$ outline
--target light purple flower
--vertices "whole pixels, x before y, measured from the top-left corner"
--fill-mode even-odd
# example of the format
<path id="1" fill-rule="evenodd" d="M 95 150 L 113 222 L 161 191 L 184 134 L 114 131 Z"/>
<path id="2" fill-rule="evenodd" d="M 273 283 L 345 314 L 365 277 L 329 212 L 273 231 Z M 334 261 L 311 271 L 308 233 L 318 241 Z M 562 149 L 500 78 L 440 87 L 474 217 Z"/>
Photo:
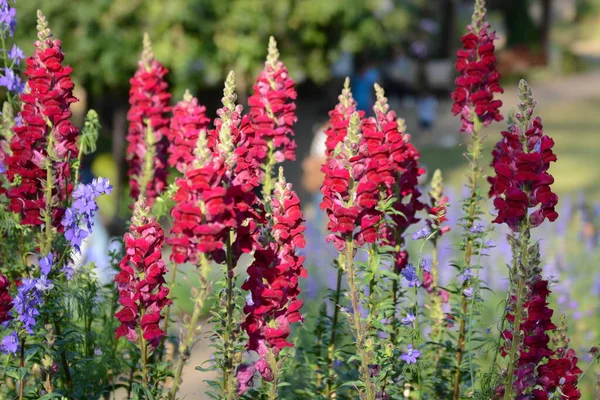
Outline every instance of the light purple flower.
<path id="1" fill-rule="evenodd" d="M 16 332 L 13 331 L 8 335 L 3 338 L 0 345 L 0 351 L 6 354 L 16 354 L 20 348 L 19 344 L 19 340 Z"/>
<path id="2" fill-rule="evenodd" d="M 470 288 L 468 288 L 464 289 L 463 293 L 467 298 L 471 298 L 473 296 L 474 290 L 471 286 Z"/>
<path id="3" fill-rule="evenodd" d="M 6 169 L 2 162 L 0 162 L 0 174 L 4 174 L 6 171 Z"/>
<path id="4" fill-rule="evenodd" d="M 480 223 L 476 223 L 470 230 L 471 233 L 474 234 L 479 234 L 484 232 L 485 231 L 485 227 L 484 225 Z"/>
<path id="5" fill-rule="evenodd" d="M 466 268 L 460 278 L 463 283 L 469 280 L 470 278 L 474 276 L 474 274 L 470 268 Z"/>
<path id="6" fill-rule="evenodd" d="M 416 319 L 414 315 L 410 313 L 407 313 L 405 318 L 403 318 L 401 319 L 401 323 L 406 326 L 411 325 L 414 320 Z"/>
<path id="7" fill-rule="evenodd" d="M 22 280 L 22 284 L 17 288 L 17 294 L 13 300 L 14 309 L 18 315 L 18 319 L 22 322 L 24 327 L 29 333 L 33 333 L 32 327 L 36 325 L 36 317 L 40 314 L 37 308 L 41 303 L 41 291 L 36 287 L 37 283 L 37 279 L 33 278 L 26 278 Z"/>
<path id="8" fill-rule="evenodd" d="M 421 354 L 419 350 L 415 349 L 413 349 L 411 344 L 409 344 L 407 350 L 407 352 L 401 355 L 401 359 L 407 363 L 408 364 L 416 364 L 417 362 L 417 358 L 419 358 Z"/>
<path id="9" fill-rule="evenodd" d="M 14 30 L 16 26 L 16 11 L 14 7 L 10 7 L 8 0 L 0 0 L 0 25 L 2 30 L 8 29 L 10 36 L 14 36 Z"/>
<path id="10" fill-rule="evenodd" d="M 48 255 L 41 258 L 40 258 L 39 263 L 41 274 L 47 276 L 50 272 L 52 267 L 53 261 L 53 255 L 54 254 L 50 253 Z"/>
<path id="11" fill-rule="evenodd" d="M 408 286 L 411 287 L 418 287 L 420 286 L 420 282 L 416 271 L 412 264 L 408 264 L 402 271 L 401 273 L 404 278 L 408 281 Z"/>
<path id="12" fill-rule="evenodd" d="M 98 208 L 96 201 L 96 197 L 105 194 L 111 194 L 112 188 L 107 178 L 96 178 L 89 184 L 81 184 L 74 190 L 72 195 L 74 200 L 71 206 L 65 212 L 61 224 L 64 228 L 64 233 L 65 237 L 76 251 L 81 252 L 80 247 L 84 239 L 90 235 L 92 231 L 94 218 Z M 72 276 L 72 269 L 66 269 L 67 277 Z"/>
<path id="13" fill-rule="evenodd" d="M 595 278 L 592 288 L 592 293 L 596 296 L 600 296 L 600 273 L 598 273 Z"/>
<path id="14" fill-rule="evenodd" d="M 12 69 L 8 68 L 4 68 L 4 75 L 0 77 L 0 86 L 6 87 L 8 90 L 17 94 L 21 94 L 25 88 L 21 79 Z"/>
<path id="15" fill-rule="evenodd" d="M 426 226 L 421 229 L 420 229 L 412 234 L 412 238 L 413 240 L 426 239 L 431 233 L 431 229 L 426 224 Z"/>
<path id="16" fill-rule="evenodd" d="M 9 59 L 14 62 L 15 66 L 20 64 L 20 60 L 25 58 L 24 52 L 15 44 L 13 44 L 13 46 L 9 52 L 8 55 Z"/>

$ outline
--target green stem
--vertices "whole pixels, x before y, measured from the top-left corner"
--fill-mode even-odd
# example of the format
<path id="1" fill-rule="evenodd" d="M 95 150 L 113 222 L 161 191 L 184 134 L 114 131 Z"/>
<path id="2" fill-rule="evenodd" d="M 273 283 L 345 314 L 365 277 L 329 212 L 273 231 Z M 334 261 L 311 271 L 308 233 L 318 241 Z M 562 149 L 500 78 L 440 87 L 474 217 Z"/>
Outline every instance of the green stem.
<path id="1" fill-rule="evenodd" d="M 338 267 L 338 272 L 336 286 L 336 290 L 334 296 L 334 308 L 331 329 L 331 334 L 329 342 L 327 357 L 327 366 L 326 377 L 327 381 L 326 388 L 326 398 L 330 399 L 333 394 L 333 376 L 331 376 L 334 368 L 333 363 L 334 363 L 337 327 L 339 314 L 339 304 L 341 292 L 341 284 L 343 273 L 340 260 Z"/>
<path id="2" fill-rule="evenodd" d="M 144 383 L 148 383 L 147 368 L 148 361 L 147 346 L 146 342 L 143 336 L 143 333 L 140 329 L 139 336 L 139 342 L 141 354 L 141 365 L 142 379 Z M 141 319 L 143 318 L 143 312 L 142 312 L 140 320 Z"/>
<path id="3" fill-rule="evenodd" d="M 25 338 L 23 338 L 22 340 L 21 338 L 20 359 L 20 367 L 24 369 L 25 363 Z M 19 390 L 19 400 L 23 400 L 24 392 L 25 379 L 24 378 L 20 381 Z"/>
<path id="4" fill-rule="evenodd" d="M 270 199 L 273 188 L 273 168 L 277 162 L 274 158 L 274 144 L 272 140 L 268 140 L 268 154 L 264 166 L 263 195 L 263 199 L 269 203 L 268 199 Z"/>
<path id="5" fill-rule="evenodd" d="M 467 341 L 469 349 L 469 366 L 471 382 L 472 387 L 474 386 L 475 382 L 474 372 L 473 368 L 473 364 L 472 337 L 472 329 L 468 329 L 468 337 Z M 469 327 L 472 327 L 473 313 L 474 307 L 479 288 L 479 274 L 477 271 L 475 282 L 473 289 L 473 293 L 471 299 L 469 314 Z M 481 249 L 478 254 L 477 261 L 477 267 L 481 266 Z M 485 241 L 485 236 L 481 238 L 482 243 L 486 242 Z"/>
<path id="6" fill-rule="evenodd" d="M 181 376 L 184 366 L 189 359 L 192 345 L 197 334 L 196 326 L 200 317 L 202 311 L 204 307 L 206 297 L 209 291 L 208 276 L 208 271 L 210 267 L 207 259 L 205 255 L 201 253 L 200 257 L 201 263 L 199 267 L 200 269 L 200 280 L 201 288 L 195 300 L 193 312 L 188 327 L 184 341 L 179 348 L 179 352 L 180 356 L 177 364 L 176 371 L 174 375 L 173 385 L 170 399 L 175 400 L 181 381 Z"/>
<path id="7" fill-rule="evenodd" d="M 471 262 L 472 250 L 473 245 L 470 230 L 474 226 L 479 202 L 478 195 L 478 184 L 480 169 L 479 165 L 481 154 L 481 141 L 479 136 L 479 132 L 481 125 L 479 118 L 475 116 L 474 121 L 474 128 L 472 136 L 472 145 L 470 161 L 471 174 L 470 179 L 471 188 L 470 193 L 470 206 L 465 230 L 467 235 L 467 241 L 465 245 L 464 262 L 463 268 L 468 268 Z M 461 302 L 461 313 L 456 355 L 456 367 L 454 375 L 454 379 L 452 400 L 458 400 L 460 396 L 461 370 L 461 365 L 463 360 L 466 337 L 466 330 L 472 328 L 466 326 L 465 318 L 468 313 L 468 298 L 461 292 L 462 299 Z M 462 288 L 463 292 L 466 287 L 464 283 Z"/>
<path id="8" fill-rule="evenodd" d="M 364 397 L 361 392 L 361 399 L 371 400 L 375 400 L 375 389 L 370 377 L 368 367 L 370 363 L 367 350 L 365 347 L 365 335 L 361 315 L 361 311 L 359 307 L 359 288 L 357 288 L 355 281 L 358 277 L 355 268 L 353 260 L 354 252 L 354 244 L 352 238 L 348 238 L 347 242 L 345 258 L 347 274 L 353 312 L 352 319 L 354 323 L 354 327 L 356 343 L 356 347 L 361 359 L 361 366 L 359 369 L 359 374 L 364 384 L 365 390 Z"/>
<path id="9" fill-rule="evenodd" d="M 233 399 L 235 390 L 233 357 L 235 337 L 234 336 L 233 317 L 235 302 L 234 304 L 233 291 L 235 276 L 232 249 L 233 233 L 231 230 L 226 241 L 226 280 L 227 284 L 226 295 L 226 310 L 227 316 L 224 337 L 224 360 L 222 372 L 224 394 L 227 399 Z"/>
<path id="10" fill-rule="evenodd" d="M 161 341 L 162 348 L 161 357 L 161 361 L 165 352 L 165 348 L 164 344 L 166 340 L 168 333 L 171 306 L 169 305 L 166 310 L 165 317 L 164 329 L 165 335 Z M 175 286 L 178 267 L 178 263 L 172 263 L 171 268 L 170 280 L 169 289 L 169 294 L 172 296 Z"/>
<path id="11" fill-rule="evenodd" d="M 519 254 L 515 255 L 518 261 L 520 258 L 520 268 L 517 260 L 517 265 L 520 270 L 514 271 L 518 279 L 517 298 L 517 302 L 515 310 L 515 316 L 512 330 L 513 336 L 509 356 L 509 361 L 508 373 L 506 379 L 504 400 L 512 400 L 513 396 L 513 383 L 514 373 L 517 362 L 518 350 L 520 343 L 520 334 L 523 312 L 522 308 L 525 302 L 526 282 L 526 272 L 528 269 L 528 249 L 529 237 L 527 224 L 525 224 L 519 236 L 520 244 Z"/>

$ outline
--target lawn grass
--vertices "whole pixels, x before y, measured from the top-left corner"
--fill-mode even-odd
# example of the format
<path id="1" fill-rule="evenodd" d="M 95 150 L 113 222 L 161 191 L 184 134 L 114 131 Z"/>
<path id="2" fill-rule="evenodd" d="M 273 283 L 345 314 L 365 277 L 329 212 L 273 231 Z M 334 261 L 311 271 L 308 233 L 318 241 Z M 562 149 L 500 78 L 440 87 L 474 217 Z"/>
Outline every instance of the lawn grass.
<path id="1" fill-rule="evenodd" d="M 547 106 L 539 106 L 536 113 L 543 118 L 544 132 L 555 140 L 554 150 L 558 157 L 558 161 L 551 166 L 550 173 L 556 178 L 553 188 L 559 196 L 563 195 L 576 195 L 582 191 L 590 201 L 600 201 L 600 185 L 596 184 L 600 181 L 600 97 L 595 99 L 575 102 L 569 104 L 557 103 Z M 456 188 L 460 187 L 466 180 L 464 175 L 467 170 L 467 161 L 463 155 L 466 149 L 466 145 L 462 144 L 449 149 L 432 146 L 420 146 L 422 161 L 430 173 L 439 167 L 444 173 L 444 178 L 446 183 Z M 495 143 L 499 138 L 499 130 L 504 128 L 506 124 L 501 122 L 483 131 L 487 138 L 484 150 L 483 163 L 486 167 L 485 173 L 490 174 L 491 151 Z"/>

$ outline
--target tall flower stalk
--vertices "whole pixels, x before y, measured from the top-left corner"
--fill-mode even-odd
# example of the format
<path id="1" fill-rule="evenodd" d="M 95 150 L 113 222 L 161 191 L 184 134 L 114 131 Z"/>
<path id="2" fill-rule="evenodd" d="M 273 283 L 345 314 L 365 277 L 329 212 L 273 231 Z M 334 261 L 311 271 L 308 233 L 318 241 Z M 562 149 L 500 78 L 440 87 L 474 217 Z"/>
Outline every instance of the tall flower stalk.
<path id="1" fill-rule="evenodd" d="M 249 276 L 241 288 L 250 292 L 244 311 L 247 315 L 242 327 L 247 333 L 249 338 L 247 349 L 256 352 L 260 358 L 254 363 L 254 368 L 259 372 L 264 380 L 270 383 L 269 399 L 273 400 L 277 399 L 277 389 L 280 382 L 283 359 L 280 353 L 284 348 L 294 346 L 288 340 L 291 324 L 305 320 L 300 312 L 303 302 L 298 297 L 300 293 L 299 278 L 308 276 L 303 266 L 304 257 L 296 255 L 296 249 L 305 247 L 303 218 L 299 199 L 290 185 L 285 180 L 281 166 L 278 179 L 275 185 L 271 200 L 271 212 L 267 217 L 267 223 L 261 228 L 262 232 L 258 240 L 258 247 L 254 254 L 254 261 L 247 270 Z"/>
<path id="2" fill-rule="evenodd" d="M 338 103 L 334 109 L 329 112 L 330 119 L 329 124 L 325 131 L 326 139 L 326 144 L 325 155 L 327 159 L 334 157 L 334 153 L 339 144 L 345 139 L 350 121 L 350 117 L 356 110 L 356 103 L 352 96 L 350 89 L 350 79 L 346 78 L 342 92 L 338 97 Z M 330 335 L 327 347 L 327 353 L 325 361 L 325 397 L 330 398 L 334 395 L 333 366 L 338 338 L 337 336 L 340 311 L 340 302 L 344 272 L 342 257 L 341 253 L 336 262 L 337 274 L 335 288 L 332 298 L 333 304 L 333 314 L 331 320 Z M 325 195 L 332 195 L 330 187 L 335 181 L 336 177 L 332 176 L 331 182 L 328 173 L 332 168 L 328 161 L 321 167 L 326 179 L 320 191 Z M 320 208 L 327 207 L 327 203 L 322 203 Z"/>
<path id="3" fill-rule="evenodd" d="M 131 85 L 129 96 L 130 109 L 127 115 L 129 126 L 127 137 L 127 156 L 130 191 L 131 197 L 135 202 L 140 195 L 145 197 L 149 205 L 153 204 L 155 199 L 165 189 L 168 172 L 167 160 L 169 143 L 167 139 L 169 132 L 169 119 L 167 115 L 170 111 L 169 103 L 171 98 L 165 78 L 167 71 L 161 63 L 155 59 L 149 36 L 145 33 L 143 42 L 144 48 L 138 65 L 138 69 L 130 81 Z"/>
<path id="4" fill-rule="evenodd" d="M 9 210 L 21 215 L 21 223 L 25 225 L 44 225 L 43 251 L 48 252 L 53 228 L 58 227 L 64 213 L 68 198 L 73 188 L 72 179 L 72 162 L 78 158 L 77 140 L 80 133 L 70 121 L 71 114 L 70 104 L 77 101 L 73 94 L 73 83 L 70 78 L 71 68 L 63 65 L 64 56 L 60 40 L 54 38 L 42 13 L 38 10 L 38 38 L 33 56 L 28 58 L 25 74 L 29 90 L 21 95 L 23 108 L 20 114 L 22 122 L 15 126 L 10 148 L 12 155 L 6 158 L 7 177 L 11 185 L 6 194 L 10 201 Z"/>
<path id="5" fill-rule="evenodd" d="M 553 221 L 558 217 L 555 207 L 558 201 L 550 186 L 555 181 L 548 171 L 551 162 L 558 160 L 552 150 L 554 143 L 552 139 L 544 134 L 541 118 L 533 117 L 535 105 L 530 87 L 522 80 L 519 84 L 519 104 L 514 120 L 494 149 L 492 165 L 496 175 L 489 178 L 491 184 L 490 195 L 498 212 L 495 223 L 506 223 L 514 233 L 510 238 L 513 254 L 513 265 L 510 271 L 510 283 L 506 318 L 509 327 L 501 334 L 504 342 L 500 352 L 507 360 L 506 382 L 497 388 L 497 396 L 507 400 L 532 395 L 536 398 L 547 398 L 548 394 L 559 393 L 566 398 L 575 399 L 581 397 L 576 385 L 577 377 L 582 372 L 577 366 L 577 359 L 573 350 L 566 350 L 566 339 L 559 337 L 555 351 L 548 346 L 549 338 L 547 331 L 557 330 L 551 319 L 553 311 L 547 307 L 548 283 L 541 275 L 539 243 L 531 244 L 531 230 L 540 225 L 546 220 Z"/>
<path id="6" fill-rule="evenodd" d="M 169 291 L 165 281 L 166 267 L 162 257 L 164 233 L 159 224 L 149 216 L 149 210 L 145 205 L 146 201 L 142 195 L 135 204 L 130 231 L 123 236 L 126 252 L 125 256 L 119 264 L 121 270 L 115 278 L 119 291 L 119 302 L 122 307 L 115 315 L 121 324 L 116 330 L 116 337 L 125 337 L 134 343 L 138 341 L 141 354 L 141 367 L 142 379 L 144 383 L 149 384 L 148 366 L 149 352 L 157 347 L 165 333 L 160 327 L 162 309 L 172 303 L 168 297 Z"/>
<path id="7" fill-rule="evenodd" d="M 458 51 L 456 66 L 459 76 L 456 80 L 457 89 L 450 95 L 454 101 L 452 110 L 455 115 L 460 114 L 462 126 L 460 130 L 471 134 L 471 142 L 467 155 L 470 171 L 468 184 L 470 193 L 463 205 L 466 215 L 462 220 L 466 238 L 461 247 L 464 256 L 460 263 L 460 273 L 472 269 L 471 260 L 474 253 L 474 241 L 478 235 L 471 232 L 481 212 L 480 176 L 481 172 L 480 160 L 482 147 L 481 128 L 502 119 L 499 109 L 502 103 L 498 100 L 494 100 L 494 94 L 504 92 L 498 83 L 500 75 L 496 70 L 496 59 L 494 53 L 495 32 L 489 32 L 490 26 L 486 21 L 485 0 L 476 0 L 471 26 L 468 26 L 468 33 L 462 37 L 463 48 Z M 467 325 L 467 317 L 469 313 L 469 297 L 465 293 L 470 281 L 465 280 L 460 290 L 461 296 L 459 320 L 460 320 L 456 353 L 456 367 L 453 380 L 452 399 L 459 400 L 462 374 L 461 367 L 465 351 L 467 331 L 473 327 Z"/>
<path id="8" fill-rule="evenodd" d="M 328 227 L 332 233 L 328 236 L 328 240 L 333 241 L 336 247 L 340 251 L 341 261 L 340 265 L 347 277 L 352 313 L 347 315 L 348 320 L 351 324 L 357 352 L 360 359 L 359 372 L 359 378 L 364 386 L 360 391 L 360 398 L 371 400 L 375 398 L 376 390 L 372 378 L 369 373 L 369 364 L 371 364 L 372 352 L 367 345 L 367 326 L 361 314 L 361 306 L 359 298 L 364 289 L 359 286 L 360 279 L 357 266 L 353 260 L 357 249 L 355 241 L 364 244 L 366 240 L 365 235 L 373 242 L 377 236 L 368 236 L 373 228 L 368 216 L 359 217 L 361 208 L 367 209 L 376 205 L 377 201 L 375 196 L 375 203 L 368 201 L 369 193 L 360 185 L 367 180 L 363 172 L 362 176 L 355 175 L 358 169 L 353 167 L 358 158 L 358 148 L 361 138 L 360 116 L 357 112 L 353 112 L 350 117 L 346 135 L 337 146 L 333 156 L 328 158 L 327 163 L 323 170 L 328 171 L 322 190 L 324 197 L 321 207 L 326 210 L 330 221 Z M 365 227 L 354 234 L 355 226 Z"/>
<path id="9" fill-rule="evenodd" d="M 276 177 L 273 171 L 275 165 L 286 160 L 295 160 L 295 144 L 293 126 L 297 120 L 295 113 L 296 108 L 295 101 L 297 95 L 294 86 L 294 81 L 289 75 L 287 68 L 279 58 L 279 53 L 275 39 L 270 36 L 267 59 L 263 69 L 260 73 L 254 86 L 254 94 L 247 100 L 250 108 L 250 118 L 256 139 L 261 142 L 260 151 L 254 155 L 261 159 L 263 178 L 263 198 L 269 200 Z"/>

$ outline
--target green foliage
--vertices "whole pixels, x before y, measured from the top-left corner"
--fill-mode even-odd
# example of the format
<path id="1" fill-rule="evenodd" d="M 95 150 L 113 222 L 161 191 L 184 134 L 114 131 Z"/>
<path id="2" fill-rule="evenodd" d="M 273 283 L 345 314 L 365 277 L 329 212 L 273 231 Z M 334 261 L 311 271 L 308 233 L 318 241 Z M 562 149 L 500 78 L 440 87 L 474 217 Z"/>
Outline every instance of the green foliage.
<path id="1" fill-rule="evenodd" d="M 150 31 L 156 55 L 170 70 L 169 80 L 175 85 L 176 98 L 188 87 L 193 88 L 203 84 L 213 85 L 223 80 L 227 71 L 233 70 L 237 73 L 240 92 L 247 93 L 251 85 L 251 79 L 261 66 L 264 59 L 264 47 L 271 34 L 277 38 L 283 51 L 282 57 L 295 77 L 307 76 L 318 82 L 324 82 L 330 75 L 330 65 L 345 51 L 358 52 L 364 49 L 383 49 L 407 31 L 415 0 L 397 0 L 393 10 L 385 0 L 361 0 L 339 1 L 305 0 L 301 1 L 241 0 L 222 1 L 218 0 L 98 0 L 87 2 L 29 0 L 16 3 L 19 22 L 16 38 L 27 54 L 31 54 L 34 39 L 35 12 L 38 8 L 43 10 L 56 37 L 61 39 L 67 52 L 67 62 L 78 67 L 74 69 L 74 77 L 97 96 L 109 90 L 125 91 L 137 66 L 144 30 Z"/>

